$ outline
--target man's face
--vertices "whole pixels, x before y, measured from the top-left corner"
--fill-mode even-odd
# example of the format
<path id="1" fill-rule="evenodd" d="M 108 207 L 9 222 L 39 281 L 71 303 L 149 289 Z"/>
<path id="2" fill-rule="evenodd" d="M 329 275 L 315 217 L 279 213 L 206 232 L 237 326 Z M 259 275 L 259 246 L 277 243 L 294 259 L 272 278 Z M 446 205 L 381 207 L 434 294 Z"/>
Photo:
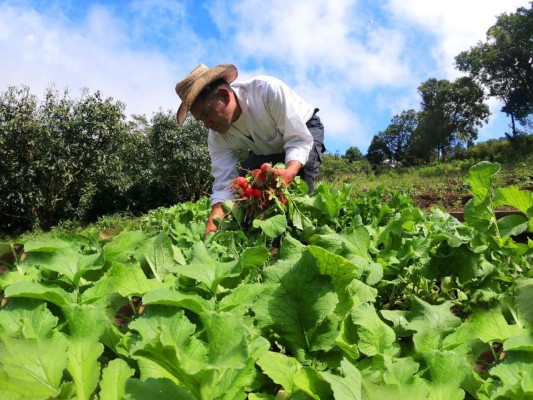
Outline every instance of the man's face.
<path id="1" fill-rule="evenodd" d="M 221 95 L 220 93 L 216 93 L 204 100 L 199 100 L 194 103 L 190 110 L 194 118 L 198 121 L 202 121 L 207 129 L 211 129 L 219 133 L 225 134 L 231 126 L 232 120 L 232 116 L 227 103 Z"/>

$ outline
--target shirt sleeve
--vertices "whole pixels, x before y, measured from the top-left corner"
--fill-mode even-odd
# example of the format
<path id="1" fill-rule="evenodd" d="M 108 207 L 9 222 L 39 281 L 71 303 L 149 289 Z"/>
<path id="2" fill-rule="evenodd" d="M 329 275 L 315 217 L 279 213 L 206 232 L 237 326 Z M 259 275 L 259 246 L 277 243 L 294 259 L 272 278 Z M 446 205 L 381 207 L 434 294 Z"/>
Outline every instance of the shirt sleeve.
<path id="1" fill-rule="evenodd" d="M 232 180 L 238 176 L 237 167 L 237 158 L 236 154 L 233 150 L 222 148 L 213 144 L 215 139 L 211 131 L 208 138 L 208 147 L 211 159 L 211 173 L 214 179 L 211 200 L 211 206 L 227 200 L 234 200 L 234 195 L 233 190 L 229 187 Z"/>
<path id="2" fill-rule="evenodd" d="M 307 121 L 312 117 L 314 108 L 307 103 L 283 82 L 276 79 L 270 83 L 267 95 L 268 106 L 272 117 L 276 122 L 278 129 L 283 136 L 284 148 L 286 154 L 285 163 L 295 160 L 300 161 L 304 166 L 307 161 L 313 145 L 313 138 L 306 125 Z"/>

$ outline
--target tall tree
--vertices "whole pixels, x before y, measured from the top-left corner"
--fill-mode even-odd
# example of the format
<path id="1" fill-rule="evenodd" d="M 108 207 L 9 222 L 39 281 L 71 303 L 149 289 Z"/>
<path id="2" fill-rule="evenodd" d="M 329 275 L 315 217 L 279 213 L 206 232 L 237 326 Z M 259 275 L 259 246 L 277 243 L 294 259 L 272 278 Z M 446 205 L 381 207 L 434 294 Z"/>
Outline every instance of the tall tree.
<path id="1" fill-rule="evenodd" d="M 418 126 L 418 114 L 414 109 L 410 109 L 402 112 L 400 115 L 395 115 L 391 121 L 391 123 L 383 133 L 383 138 L 390 150 L 391 157 L 391 161 L 398 162 L 403 162 L 406 160 L 413 134 Z"/>
<path id="2" fill-rule="evenodd" d="M 382 164 L 386 160 L 391 158 L 391 154 L 390 150 L 387 145 L 383 139 L 383 135 L 379 134 L 374 136 L 371 142 L 367 151 L 366 158 L 373 166 Z"/>
<path id="3" fill-rule="evenodd" d="M 343 158 L 347 160 L 347 161 L 351 163 L 353 162 L 362 160 L 364 158 L 362 152 L 356 146 L 352 146 L 347 149 Z"/>
<path id="4" fill-rule="evenodd" d="M 387 159 L 393 163 L 399 162 L 402 163 L 407 160 L 412 137 L 418 125 L 418 114 L 415 110 L 412 109 L 404 111 L 400 114 L 393 117 L 388 127 L 383 131 L 379 132 L 372 142 L 368 152 L 374 163 L 377 161 L 382 162 Z"/>
<path id="5" fill-rule="evenodd" d="M 422 98 L 415 138 L 415 145 L 418 149 L 419 155 L 423 155 L 424 160 L 430 160 L 432 151 L 436 151 L 437 157 L 446 157 L 449 149 L 457 142 L 464 142 L 467 146 L 472 144 L 477 138 L 478 128 L 486 122 L 490 113 L 488 106 L 484 103 L 485 98 L 482 88 L 472 79 L 468 77 L 462 77 L 453 82 L 431 78 L 421 84 L 418 89 Z"/>
<path id="6" fill-rule="evenodd" d="M 488 29 L 485 42 L 480 42 L 469 50 L 461 53 L 455 58 L 457 68 L 461 71 L 466 72 L 481 85 L 488 89 L 490 96 L 498 97 L 503 103 L 502 111 L 511 118 L 511 126 L 512 136 L 505 132 L 510 139 L 520 133 L 516 126 L 516 122 L 526 126 L 528 116 L 533 113 L 533 8 L 527 9 L 521 7 L 514 13 L 508 14 L 504 13 L 497 18 L 496 24 Z"/>

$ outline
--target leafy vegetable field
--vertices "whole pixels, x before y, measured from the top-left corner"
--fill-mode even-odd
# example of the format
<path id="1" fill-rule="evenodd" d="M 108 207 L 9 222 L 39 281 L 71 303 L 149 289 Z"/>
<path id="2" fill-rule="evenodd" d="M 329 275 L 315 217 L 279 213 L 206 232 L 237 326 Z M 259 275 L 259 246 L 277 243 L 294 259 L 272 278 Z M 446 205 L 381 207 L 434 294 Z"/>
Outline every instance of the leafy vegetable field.
<path id="1" fill-rule="evenodd" d="M 229 213 L 218 232 L 204 237 L 205 221 L 210 210 L 207 199 L 153 212 L 147 217 L 142 230 L 91 234 L 48 235 L 28 240 L 20 246 L 3 246 L 2 252 L 11 249 L 0 268 L 0 399 L 7 399 L 351 399 L 533 399 L 533 240 L 526 236 L 533 231 L 533 193 L 513 187 L 494 188 L 492 183 L 501 166 L 485 161 L 472 167 L 466 177 L 472 198 L 464 208 L 464 223 L 437 209 L 428 214 L 413 206 L 412 199 L 397 193 L 387 194 L 378 188 L 362 194 L 347 186 L 336 192 L 323 183 L 311 198 L 298 183 L 267 211 L 251 219 L 244 210 L 247 200 L 225 205 Z M 500 206 L 512 207 L 521 213 L 496 220 L 494 209 Z"/>

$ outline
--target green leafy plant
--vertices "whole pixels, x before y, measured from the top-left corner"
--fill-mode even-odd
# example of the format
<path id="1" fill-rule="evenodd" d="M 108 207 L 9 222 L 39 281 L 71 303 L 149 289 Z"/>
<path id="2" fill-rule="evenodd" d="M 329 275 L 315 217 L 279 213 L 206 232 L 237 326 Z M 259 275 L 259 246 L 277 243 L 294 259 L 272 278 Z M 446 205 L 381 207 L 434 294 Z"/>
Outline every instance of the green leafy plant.
<path id="1" fill-rule="evenodd" d="M 337 191 L 320 184 L 311 198 L 297 183 L 288 188 L 287 212 L 253 220 L 244 232 L 230 214 L 215 234 L 203 236 L 204 220 L 211 210 L 208 199 L 152 211 L 141 224 L 142 228 L 103 235 L 93 230 L 72 234 L 57 232 L 29 238 L 16 246 L 1 246 L 12 255 L 2 258 L 0 273 L 0 398 L 5 399 L 140 399 L 160 397 L 191 399 L 381 399 L 394 397 L 418 399 L 523 399 L 533 396 L 533 318 L 530 305 L 533 298 L 532 239 L 522 237 L 533 232 L 533 194 L 515 187 L 493 188 L 499 165 L 483 162 L 472 167 L 465 178 L 472 197 L 465 211 L 464 224 L 438 208 L 427 214 L 414 206 L 411 198 L 379 189 L 355 193 L 348 184 Z M 496 219 L 495 206 L 511 206 L 519 213 L 511 218 Z"/>

